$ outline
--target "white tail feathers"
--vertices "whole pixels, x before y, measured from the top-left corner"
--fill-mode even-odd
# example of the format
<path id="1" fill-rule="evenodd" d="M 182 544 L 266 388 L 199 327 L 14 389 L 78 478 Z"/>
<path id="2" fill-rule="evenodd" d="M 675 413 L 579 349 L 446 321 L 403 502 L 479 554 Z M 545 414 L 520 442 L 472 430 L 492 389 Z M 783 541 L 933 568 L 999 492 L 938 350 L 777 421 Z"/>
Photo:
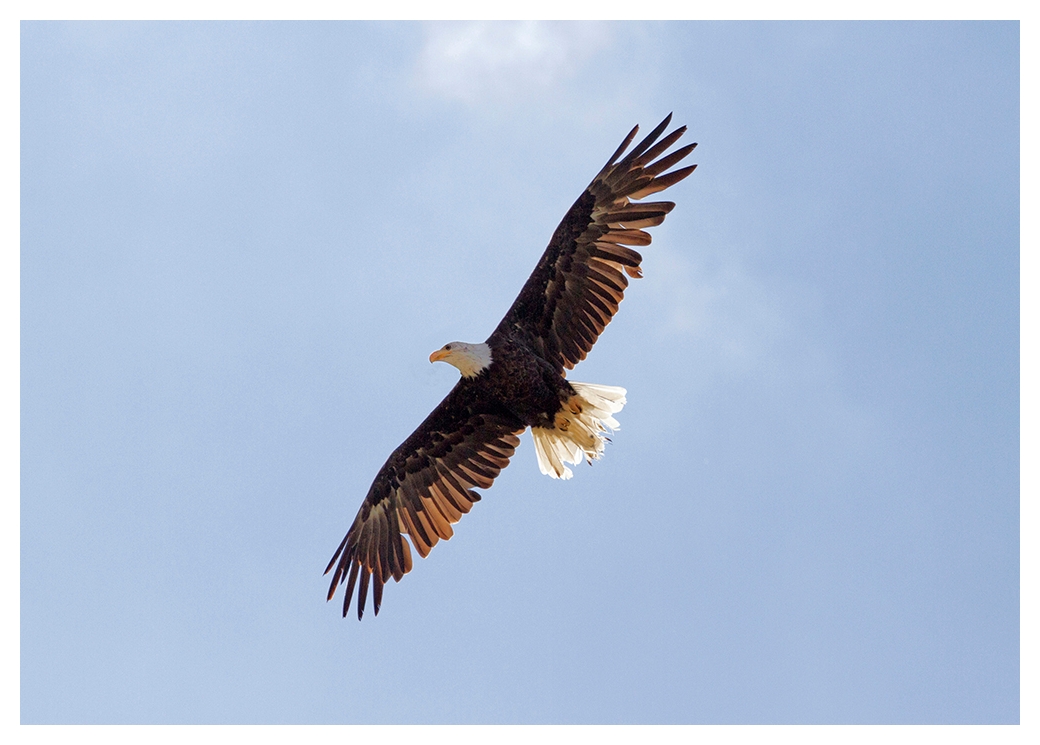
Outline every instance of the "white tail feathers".
<path id="1" fill-rule="evenodd" d="M 583 383 L 570 381 L 576 392 L 557 414 L 554 429 L 531 427 L 540 472 L 554 478 L 569 479 L 574 475 L 564 463 L 578 464 L 584 459 L 590 462 L 602 456 L 607 438 L 602 434 L 619 429 L 619 423 L 611 416 L 620 411 L 626 403 L 626 389 L 618 387 Z"/>

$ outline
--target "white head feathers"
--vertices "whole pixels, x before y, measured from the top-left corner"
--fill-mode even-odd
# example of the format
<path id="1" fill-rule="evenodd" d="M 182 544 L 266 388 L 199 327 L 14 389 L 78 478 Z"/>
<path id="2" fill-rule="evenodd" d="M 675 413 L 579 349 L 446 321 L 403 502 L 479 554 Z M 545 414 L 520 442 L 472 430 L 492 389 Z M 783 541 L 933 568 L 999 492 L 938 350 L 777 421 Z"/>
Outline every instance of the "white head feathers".
<path id="1" fill-rule="evenodd" d="M 447 344 L 430 355 L 430 362 L 444 361 L 459 369 L 463 377 L 474 377 L 489 366 L 492 362 L 491 348 L 485 343 L 473 344 L 455 341 Z"/>

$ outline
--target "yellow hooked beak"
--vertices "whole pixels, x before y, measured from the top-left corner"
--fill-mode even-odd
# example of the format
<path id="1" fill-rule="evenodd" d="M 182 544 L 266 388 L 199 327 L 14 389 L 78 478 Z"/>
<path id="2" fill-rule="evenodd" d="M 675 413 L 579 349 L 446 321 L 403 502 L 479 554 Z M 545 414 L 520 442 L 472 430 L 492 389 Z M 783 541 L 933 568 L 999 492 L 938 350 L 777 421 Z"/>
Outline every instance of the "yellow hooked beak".
<path id="1" fill-rule="evenodd" d="M 441 348 L 430 355 L 429 359 L 431 363 L 438 361 L 444 361 L 451 354 L 446 348 Z"/>

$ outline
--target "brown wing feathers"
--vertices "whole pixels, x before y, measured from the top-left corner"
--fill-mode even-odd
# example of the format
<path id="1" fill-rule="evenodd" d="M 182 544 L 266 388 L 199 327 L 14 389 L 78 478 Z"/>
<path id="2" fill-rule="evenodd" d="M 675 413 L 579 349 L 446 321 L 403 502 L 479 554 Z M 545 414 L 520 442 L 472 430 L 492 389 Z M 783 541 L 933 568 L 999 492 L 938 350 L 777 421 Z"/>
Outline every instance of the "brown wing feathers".
<path id="1" fill-rule="evenodd" d="M 641 278 L 641 255 L 631 247 L 649 246 L 652 237 L 642 229 L 659 225 L 675 205 L 671 202 L 632 202 L 663 190 L 687 177 L 697 166 L 690 166 L 664 173 L 685 158 L 696 146 L 696 142 L 663 155 L 686 131 L 683 126 L 661 138 L 670 121 L 671 114 L 644 139 L 621 158 L 639 130 L 634 128 L 561 222 L 541 260 L 498 329 L 523 328 L 546 358 L 564 368 L 571 369 L 586 356 L 618 308 L 628 283 L 627 277 Z"/>
<path id="2" fill-rule="evenodd" d="M 571 368 L 585 357 L 622 300 L 628 281 L 624 274 L 634 278 L 641 277 L 641 255 L 628 246 L 648 246 L 652 237 L 642 229 L 660 224 L 674 207 L 672 202 L 630 202 L 663 190 L 688 176 L 697 166 L 690 166 L 662 175 L 658 175 L 683 159 L 696 147 L 696 143 L 684 147 L 656 161 L 686 130 L 680 127 L 654 144 L 671 121 L 671 114 L 619 162 L 614 162 L 632 140 L 638 128 L 633 129 L 620 148 L 587 189 L 596 198 L 586 230 L 574 241 L 570 272 L 564 271 L 566 292 L 560 295 L 554 310 L 554 325 L 562 331 L 558 342 L 565 368 Z M 566 332 L 575 330 L 574 319 L 584 320 L 573 337 Z"/>
<path id="3" fill-rule="evenodd" d="M 346 581 L 342 614 L 346 616 L 358 580 L 357 614 L 360 620 L 365 609 L 369 585 L 372 585 L 375 614 L 379 612 L 384 584 L 391 578 L 398 582 L 412 567 L 412 557 L 405 534 L 422 557 L 426 557 L 439 540 L 452 538 L 452 528 L 480 497 L 472 488 L 488 488 L 508 462 L 519 442 L 517 425 L 489 415 L 473 415 L 453 432 L 437 432 L 425 422 L 391 457 L 377 476 L 355 520 L 326 569 L 326 574 L 334 569 L 328 595 L 331 600 L 339 585 Z"/>

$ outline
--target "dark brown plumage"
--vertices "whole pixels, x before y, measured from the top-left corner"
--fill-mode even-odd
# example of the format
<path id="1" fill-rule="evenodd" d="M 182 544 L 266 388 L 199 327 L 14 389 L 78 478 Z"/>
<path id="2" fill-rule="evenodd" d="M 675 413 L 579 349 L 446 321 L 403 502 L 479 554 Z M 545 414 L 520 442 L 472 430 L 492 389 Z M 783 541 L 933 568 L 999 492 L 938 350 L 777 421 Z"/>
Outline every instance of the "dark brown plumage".
<path id="1" fill-rule="evenodd" d="M 610 415 L 624 404 L 624 389 L 567 382 L 565 372 L 584 359 L 619 307 L 630 277 L 640 278 L 641 255 L 630 246 L 649 246 L 651 238 L 643 229 L 660 224 L 675 205 L 671 202 L 631 203 L 679 183 L 697 167 L 690 166 L 663 173 L 686 157 L 697 145 L 691 144 L 664 155 L 686 130 L 682 126 L 659 140 L 670 121 L 671 114 L 630 152 L 621 157 L 639 129 L 635 127 L 563 218 L 536 267 L 502 321 L 483 345 L 450 344 L 430 357 L 458 365 L 464 376 L 412 435 L 393 452 L 378 473 L 354 521 L 325 571 L 333 571 L 328 600 L 345 581 L 343 612 L 345 617 L 358 581 L 357 614 L 362 617 L 371 583 L 375 613 L 379 612 L 384 584 L 391 578 L 397 581 L 413 567 L 408 540 L 424 558 L 438 541 L 452 537 L 452 527 L 481 497 L 473 488 L 489 488 L 519 445 L 518 435 L 532 426 L 541 469 L 551 476 L 566 478 L 571 474 L 561 463 L 600 457 L 603 439 L 598 433 L 617 424 Z M 465 354 L 463 366 L 452 355 Z"/>

